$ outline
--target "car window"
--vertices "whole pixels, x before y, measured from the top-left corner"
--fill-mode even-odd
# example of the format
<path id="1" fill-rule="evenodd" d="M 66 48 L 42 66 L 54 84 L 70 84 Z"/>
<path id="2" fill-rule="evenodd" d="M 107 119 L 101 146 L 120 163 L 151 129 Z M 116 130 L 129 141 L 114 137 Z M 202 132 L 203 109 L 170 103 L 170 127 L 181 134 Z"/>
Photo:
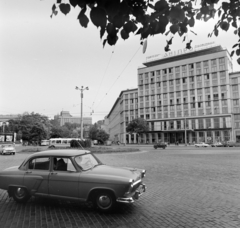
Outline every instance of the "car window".
<path id="1" fill-rule="evenodd" d="M 78 165 L 81 169 L 85 171 L 86 170 L 90 169 L 99 164 L 97 160 L 90 154 L 86 154 L 79 156 L 75 157 L 75 160 Z"/>
<path id="2" fill-rule="evenodd" d="M 50 159 L 49 157 L 45 157 L 43 158 L 36 158 L 29 161 L 29 164 L 28 169 L 35 170 L 49 170 Z"/>
<path id="3" fill-rule="evenodd" d="M 60 171 L 72 171 L 76 172 L 76 170 L 72 163 L 71 159 L 67 158 L 58 157 L 54 157 L 53 160 L 53 170 Z"/>

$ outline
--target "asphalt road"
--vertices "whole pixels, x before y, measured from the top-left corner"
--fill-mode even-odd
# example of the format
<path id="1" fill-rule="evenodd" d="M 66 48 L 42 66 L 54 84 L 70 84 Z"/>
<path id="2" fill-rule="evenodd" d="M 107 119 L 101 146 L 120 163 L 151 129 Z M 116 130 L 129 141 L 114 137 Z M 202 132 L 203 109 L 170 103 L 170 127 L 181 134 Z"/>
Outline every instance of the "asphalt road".
<path id="1" fill-rule="evenodd" d="M 147 228 L 166 228 L 207 228 L 211 227 L 222 228 L 240 228 L 240 148 L 199 148 L 179 146 L 170 146 L 166 150 L 160 149 L 155 150 L 150 146 L 140 146 L 141 152 L 113 154 L 102 154 L 96 155 L 106 164 L 118 166 L 123 166 L 143 168 L 147 170 L 147 174 L 144 181 L 147 186 L 147 192 L 137 201 L 132 205 L 120 205 L 117 210 L 111 213 L 105 214 L 98 212 L 90 205 L 74 203 L 66 201 L 62 201 L 41 199 L 31 199 L 27 204 L 23 205 L 15 203 L 13 199 L 9 199 L 5 191 L 0 190 L 0 228 L 30 227 L 28 228 L 37 227 L 45 228 L 58 227 L 81 227 L 96 228 L 100 227 L 119 228 L 134 228 L 138 227 Z M 0 171 L 11 166 L 19 165 L 30 153 L 18 153 L 14 156 L 0 156 Z"/>

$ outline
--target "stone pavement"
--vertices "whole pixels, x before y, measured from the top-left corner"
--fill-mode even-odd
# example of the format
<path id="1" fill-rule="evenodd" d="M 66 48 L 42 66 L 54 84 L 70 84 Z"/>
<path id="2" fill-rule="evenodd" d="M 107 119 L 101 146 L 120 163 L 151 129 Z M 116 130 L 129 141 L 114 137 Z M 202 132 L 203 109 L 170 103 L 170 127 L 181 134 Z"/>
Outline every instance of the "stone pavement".
<path id="1" fill-rule="evenodd" d="M 96 155 L 101 159 L 103 163 L 112 165 L 145 168 L 148 171 L 144 181 L 147 186 L 147 192 L 137 201 L 132 205 L 119 205 L 116 211 L 106 214 L 101 213 L 92 208 L 91 204 L 80 204 L 66 201 L 50 200 L 38 198 L 31 199 L 27 204 L 23 205 L 15 203 L 13 199 L 9 199 L 5 191 L 0 190 L 0 228 L 30 228 L 34 227 L 39 228 L 71 227 L 102 228 L 108 227 L 111 228 L 134 228 L 138 227 L 143 228 L 212 228 L 240 228 L 240 148 L 217 148 L 169 147 L 165 150 L 160 149 L 155 150 L 150 146 L 141 148 L 145 152 L 133 153 L 109 154 L 102 154 Z M 0 170 L 4 169 L 10 166 L 18 165 L 29 153 L 19 153 L 14 156 L 0 156 Z"/>

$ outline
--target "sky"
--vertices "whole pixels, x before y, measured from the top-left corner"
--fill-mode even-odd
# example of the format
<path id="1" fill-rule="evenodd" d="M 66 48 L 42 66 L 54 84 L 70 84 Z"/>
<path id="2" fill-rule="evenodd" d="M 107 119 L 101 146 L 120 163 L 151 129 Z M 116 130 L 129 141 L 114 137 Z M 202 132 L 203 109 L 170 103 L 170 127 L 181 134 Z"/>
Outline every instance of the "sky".
<path id="1" fill-rule="evenodd" d="M 164 55 L 164 47 L 171 36 L 159 35 L 148 38 L 146 53 L 143 52 L 139 36 L 131 35 L 129 39 L 125 41 L 120 38 L 115 46 L 110 46 L 106 44 L 104 48 L 97 28 L 90 23 L 87 29 L 82 27 L 76 19 L 81 9 L 74 9 L 66 16 L 61 13 L 50 19 L 52 5 L 57 1 L 51 0 L 0 0 L 0 115 L 29 113 L 33 112 L 42 114 L 51 118 L 63 111 L 69 111 L 72 116 L 80 116 L 80 91 L 74 88 L 84 86 L 90 89 L 83 92 L 83 117 L 92 117 L 93 123 L 103 119 L 107 116 L 122 90 L 137 88 L 137 71 L 150 55 Z M 233 28 L 226 32 L 221 30 L 218 37 L 208 38 L 208 33 L 212 32 L 215 20 L 211 20 L 206 23 L 198 22 L 193 30 L 197 35 L 189 32 L 186 40 L 193 40 L 192 46 L 213 42 L 221 45 L 231 51 L 234 44 L 238 42 L 238 37 L 233 34 Z M 184 38 L 177 35 L 173 40 L 171 51 L 185 48 L 185 43 L 181 42 Z M 240 64 L 238 66 L 235 55 L 232 59 L 234 71 L 240 71 Z"/>

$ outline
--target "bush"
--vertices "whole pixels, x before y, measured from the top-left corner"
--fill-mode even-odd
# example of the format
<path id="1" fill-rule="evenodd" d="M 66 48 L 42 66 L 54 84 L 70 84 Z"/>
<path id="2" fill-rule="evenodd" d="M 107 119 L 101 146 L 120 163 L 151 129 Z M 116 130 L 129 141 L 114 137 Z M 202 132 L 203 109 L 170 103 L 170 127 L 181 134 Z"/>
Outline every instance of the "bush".
<path id="1" fill-rule="evenodd" d="M 80 147 L 86 148 L 90 148 L 91 146 L 91 141 L 89 140 L 84 140 L 86 141 L 80 140 L 71 140 L 70 145 L 71 148 L 80 148 L 78 147 L 82 148 Z"/>

